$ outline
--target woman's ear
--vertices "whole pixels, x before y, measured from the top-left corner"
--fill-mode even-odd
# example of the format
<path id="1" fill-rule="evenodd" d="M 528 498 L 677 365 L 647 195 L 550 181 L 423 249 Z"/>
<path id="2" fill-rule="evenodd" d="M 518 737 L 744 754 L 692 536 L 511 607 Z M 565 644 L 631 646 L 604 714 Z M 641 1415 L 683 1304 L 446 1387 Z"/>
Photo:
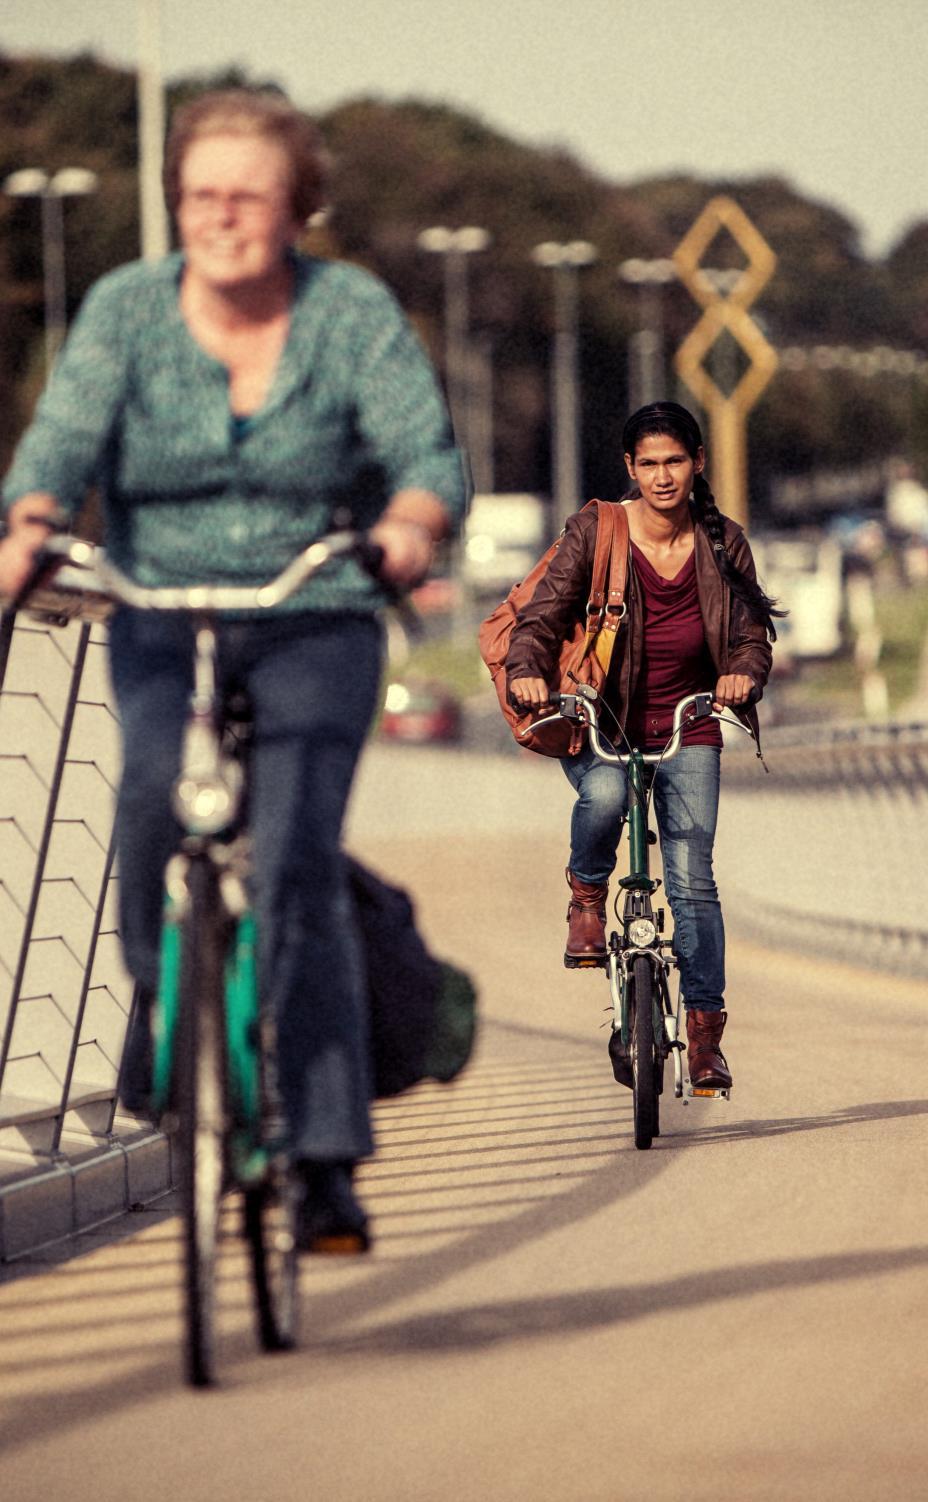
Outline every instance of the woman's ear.
<path id="1" fill-rule="evenodd" d="M 706 457 L 704 447 L 700 446 L 697 451 L 694 461 L 694 470 L 696 474 L 701 474 L 704 470 L 706 462 Z"/>
<path id="2" fill-rule="evenodd" d="M 627 452 L 624 455 L 624 460 L 629 476 L 633 481 L 635 478 L 634 461 L 633 456 Z"/>

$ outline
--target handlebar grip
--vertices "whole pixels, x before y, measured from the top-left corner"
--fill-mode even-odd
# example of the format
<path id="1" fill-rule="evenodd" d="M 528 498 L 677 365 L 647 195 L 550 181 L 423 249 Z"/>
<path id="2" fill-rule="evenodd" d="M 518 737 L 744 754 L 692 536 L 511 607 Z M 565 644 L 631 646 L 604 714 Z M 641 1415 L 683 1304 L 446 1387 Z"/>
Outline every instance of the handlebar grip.
<path id="1" fill-rule="evenodd" d="M 382 583 L 380 577 L 385 555 L 383 547 L 379 544 L 372 541 L 367 537 L 360 537 L 355 550 L 357 559 L 361 565 L 372 577 Z"/>

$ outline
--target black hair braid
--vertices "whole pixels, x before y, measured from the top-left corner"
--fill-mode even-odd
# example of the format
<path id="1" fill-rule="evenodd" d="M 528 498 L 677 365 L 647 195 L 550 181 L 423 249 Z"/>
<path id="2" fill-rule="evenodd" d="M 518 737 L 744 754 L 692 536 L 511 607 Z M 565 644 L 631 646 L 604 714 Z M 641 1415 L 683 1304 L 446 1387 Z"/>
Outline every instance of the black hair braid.
<path id="1" fill-rule="evenodd" d="M 710 541 L 719 571 L 734 596 L 742 602 L 754 618 L 765 627 L 771 641 L 776 641 L 777 635 L 772 618 L 785 616 L 786 612 L 776 607 L 776 601 L 765 593 L 755 580 L 750 579 L 735 566 L 725 546 L 724 537 L 724 523 L 711 489 L 704 475 L 699 473 L 694 480 L 693 496 L 696 521 L 702 525 Z"/>

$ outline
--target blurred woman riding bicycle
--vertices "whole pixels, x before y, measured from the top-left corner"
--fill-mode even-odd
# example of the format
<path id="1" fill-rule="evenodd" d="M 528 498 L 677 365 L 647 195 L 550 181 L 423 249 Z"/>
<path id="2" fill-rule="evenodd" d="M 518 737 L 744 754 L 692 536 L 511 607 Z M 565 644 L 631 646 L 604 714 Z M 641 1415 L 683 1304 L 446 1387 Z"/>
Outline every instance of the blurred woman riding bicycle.
<path id="1" fill-rule="evenodd" d="M 6 534 L 0 546 L 0 590 L 10 596 L 21 586 L 57 512 L 78 509 L 90 485 L 100 487 L 108 556 L 141 584 L 260 583 L 278 572 L 311 539 L 340 526 L 368 529 L 383 551 L 385 584 L 405 588 L 426 574 L 434 545 L 454 527 L 465 506 L 462 470 L 431 367 L 388 289 L 357 267 L 300 254 L 296 246 L 307 220 L 324 202 L 324 156 L 313 123 L 278 95 L 235 91 L 204 94 L 176 114 L 167 145 L 163 184 L 182 248 L 159 263 L 134 263 L 105 276 L 89 293 L 5 482 Z M 306 1187 L 301 1245 L 366 1249 L 369 1223 L 352 1187 L 353 1165 L 372 1151 L 365 1003 L 354 921 L 340 851 L 341 824 L 358 756 L 374 711 L 381 668 L 380 587 L 348 558 L 263 619 L 244 614 L 221 621 L 218 663 L 226 684 L 248 695 L 254 717 L 252 825 L 262 986 L 279 1025 L 279 1077 L 294 1160 Z M 179 835 L 169 802 L 191 683 L 190 622 L 120 608 L 110 627 L 111 670 L 122 725 L 124 761 L 117 820 L 122 937 L 129 970 L 149 999 L 157 987 L 163 872 Z M 145 1052 L 145 1026 L 129 1047 Z"/>

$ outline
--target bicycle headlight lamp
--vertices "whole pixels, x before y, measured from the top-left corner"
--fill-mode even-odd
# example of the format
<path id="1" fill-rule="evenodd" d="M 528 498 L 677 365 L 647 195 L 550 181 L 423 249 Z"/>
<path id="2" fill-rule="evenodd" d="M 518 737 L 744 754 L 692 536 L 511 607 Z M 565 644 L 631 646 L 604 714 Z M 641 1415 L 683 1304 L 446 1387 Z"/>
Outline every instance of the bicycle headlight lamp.
<path id="1" fill-rule="evenodd" d="M 643 948 L 652 944 L 656 938 L 657 930 L 654 922 L 647 918 L 635 918 L 628 923 L 627 934 L 629 942 L 634 947 Z"/>
<path id="2" fill-rule="evenodd" d="M 234 795 L 227 783 L 220 777 L 207 776 L 183 776 L 176 786 L 173 802 L 176 814 L 180 820 L 191 832 L 199 834 L 212 834 L 220 832 L 227 826 L 234 811 Z"/>

